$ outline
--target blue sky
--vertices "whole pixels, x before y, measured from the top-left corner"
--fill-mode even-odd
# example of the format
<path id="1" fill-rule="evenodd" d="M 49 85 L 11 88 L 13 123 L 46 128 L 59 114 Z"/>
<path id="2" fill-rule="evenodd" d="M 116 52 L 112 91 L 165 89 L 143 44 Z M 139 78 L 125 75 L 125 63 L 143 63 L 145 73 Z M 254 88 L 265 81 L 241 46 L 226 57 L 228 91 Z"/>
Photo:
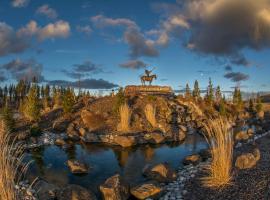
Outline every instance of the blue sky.
<path id="1" fill-rule="evenodd" d="M 85 84 L 94 84 L 93 88 L 110 88 L 117 85 L 140 84 L 139 77 L 143 73 L 145 68 L 150 69 L 156 67 L 155 72 L 159 77 L 153 84 L 170 85 L 176 90 L 188 83 L 192 86 L 196 78 L 199 82 L 202 88 L 206 87 L 209 76 L 215 85 L 220 85 L 224 90 L 228 90 L 237 85 L 248 91 L 265 91 L 270 89 L 270 81 L 268 77 L 270 71 L 269 64 L 269 52 L 270 31 L 264 31 L 270 29 L 270 8 L 269 1 L 259 0 L 255 2 L 250 0 L 227 1 L 221 0 L 196 0 L 192 1 L 158 0 L 57 0 L 0 0 L 0 42 L 5 41 L 9 44 L 0 45 L 0 67 L 2 84 L 35 75 L 40 76 L 40 80 L 50 83 L 71 84 L 77 81 L 79 76 L 81 80 L 86 79 Z M 247 21 L 236 14 L 244 11 Z M 231 22 L 230 17 L 235 17 L 235 22 Z M 17 45 L 22 41 L 22 46 Z M 229 66 L 226 71 L 225 66 Z"/>

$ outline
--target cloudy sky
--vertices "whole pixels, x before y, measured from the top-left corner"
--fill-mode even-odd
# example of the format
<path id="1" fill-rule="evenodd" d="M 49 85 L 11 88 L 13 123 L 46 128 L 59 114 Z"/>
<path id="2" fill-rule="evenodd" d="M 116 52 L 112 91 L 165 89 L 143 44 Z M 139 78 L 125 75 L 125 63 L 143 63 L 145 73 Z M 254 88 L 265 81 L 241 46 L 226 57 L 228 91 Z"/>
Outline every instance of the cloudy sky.
<path id="1" fill-rule="evenodd" d="M 206 86 L 210 76 L 215 85 L 219 84 L 224 90 L 228 90 L 237 85 L 249 91 L 264 90 L 270 90 L 270 50 L 270 0 L 143 0 L 4 0 L 0 0 L 0 80 L 1 84 L 22 79 L 30 79 L 34 76 L 38 77 L 40 82 L 55 84 L 76 86 L 80 78 L 82 87 L 94 89 L 105 89 L 132 84 L 140 84 L 139 77 L 143 73 L 145 68 L 150 69 L 154 68 L 159 79 L 154 83 L 164 85 L 171 85 L 175 90 L 188 83 L 192 85 L 196 78 L 202 87 Z"/>

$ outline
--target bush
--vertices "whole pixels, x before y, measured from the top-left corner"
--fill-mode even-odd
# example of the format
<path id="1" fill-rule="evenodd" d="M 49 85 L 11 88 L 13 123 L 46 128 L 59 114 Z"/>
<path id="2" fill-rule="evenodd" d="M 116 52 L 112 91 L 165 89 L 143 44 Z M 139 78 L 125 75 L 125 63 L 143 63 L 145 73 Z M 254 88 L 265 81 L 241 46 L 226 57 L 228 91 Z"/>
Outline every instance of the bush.
<path id="1" fill-rule="evenodd" d="M 229 128 L 228 122 L 222 118 L 218 118 L 220 119 L 211 120 L 204 126 L 206 131 L 205 137 L 209 145 L 211 150 L 212 160 L 208 167 L 208 176 L 203 178 L 203 184 L 208 187 L 222 187 L 227 185 L 231 183 L 232 177 L 232 172 L 231 174 L 232 169 L 233 153 L 233 136 L 232 132 Z"/>
<path id="2" fill-rule="evenodd" d="M 72 91 L 71 89 L 67 89 L 67 92 L 66 90 L 63 97 L 63 101 L 62 104 L 64 113 L 71 113 L 74 105 L 75 105 L 75 96 Z"/>
<path id="3" fill-rule="evenodd" d="M 25 117 L 31 121 L 38 121 L 40 117 L 40 113 L 41 107 L 38 96 L 37 86 L 35 85 L 33 85 L 30 90 L 27 97 L 26 98 L 23 105 L 23 110 Z"/>
<path id="4" fill-rule="evenodd" d="M 9 131 L 13 131 L 15 126 L 15 121 L 13 117 L 13 114 L 11 110 L 8 106 L 6 106 L 2 109 L 1 116 L 2 114 L 2 118 L 6 126 L 6 127 Z"/>
<path id="5" fill-rule="evenodd" d="M 118 92 L 115 97 L 116 97 L 115 102 L 113 106 L 113 111 L 114 113 L 118 113 L 120 108 L 124 103 L 125 105 L 126 99 L 124 93 L 123 88 L 120 88 Z"/>

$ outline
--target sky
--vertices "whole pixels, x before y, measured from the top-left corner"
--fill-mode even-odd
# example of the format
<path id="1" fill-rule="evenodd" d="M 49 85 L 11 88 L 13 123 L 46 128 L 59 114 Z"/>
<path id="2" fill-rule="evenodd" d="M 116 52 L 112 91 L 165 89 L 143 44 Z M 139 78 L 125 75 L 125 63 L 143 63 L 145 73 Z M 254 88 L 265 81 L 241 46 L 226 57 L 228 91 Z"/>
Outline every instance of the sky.
<path id="1" fill-rule="evenodd" d="M 42 83 L 77 87 L 79 79 L 81 87 L 89 89 L 111 89 L 119 86 L 134 85 L 140 85 L 140 77 L 146 69 L 154 69 L 153 73 L 157 75 L 157 79 L 152 84 L 159 85 L 170 85 L 174 89 L 182 89 L 187 83 L 192 87 L 197 78 L 202 89 L 206 88 L 210 76 L 215 86 L 220 85 L 223 90 L 230 90 L 237 85 L 246 91 L 270 91 L 269 67 L 270 27 L 270 0 L 142 0 L 16 0 L 0 0 L 0 81 L 2 85 L 22 79 L 31 80 L 34 75 Z"/>

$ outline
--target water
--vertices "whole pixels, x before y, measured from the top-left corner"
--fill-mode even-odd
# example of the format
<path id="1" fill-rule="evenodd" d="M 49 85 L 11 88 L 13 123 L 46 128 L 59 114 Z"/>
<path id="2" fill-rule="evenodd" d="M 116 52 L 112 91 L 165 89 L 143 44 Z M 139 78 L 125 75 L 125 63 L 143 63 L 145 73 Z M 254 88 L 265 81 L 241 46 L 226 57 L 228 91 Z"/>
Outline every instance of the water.
<path id="1" fill-rule="evenodd" d="M 197 135 L 189 135 L 182 144 L 177 143 L 171 144 L 138 146 L 133 148 L 124 149 L 119 147 L 111 147 L 93 144 L 86 145 L 82 144 L 76 144 L 72 150 L 66 151 L 56 146 L 48 146 L 30 153 L 28 157 L 34 161 L 30 169 L 31 176 L 38 176 L 42 177 L 51 183 L 61 186 L 68 184 L 77 184 L 92 190 L 99 196 L 98 188 L 107 178 L 117 173 L 121 174 L 128 183 L 133 186 L 146 180 L 142 175 L 142 170 L 146 164 L 157 164 L 163 162 L 167 162 L 172 168 L 176 169 L 181 165 L 181 161 L 184 157 L 207 147 L 207 146 L 203 138 Z M 89 174 L 85 175 L 73 175 L 68 169 L 66 162 L 69 159 L 73 159 L 75 158 L 88 163 L 91 168 Z"/>

